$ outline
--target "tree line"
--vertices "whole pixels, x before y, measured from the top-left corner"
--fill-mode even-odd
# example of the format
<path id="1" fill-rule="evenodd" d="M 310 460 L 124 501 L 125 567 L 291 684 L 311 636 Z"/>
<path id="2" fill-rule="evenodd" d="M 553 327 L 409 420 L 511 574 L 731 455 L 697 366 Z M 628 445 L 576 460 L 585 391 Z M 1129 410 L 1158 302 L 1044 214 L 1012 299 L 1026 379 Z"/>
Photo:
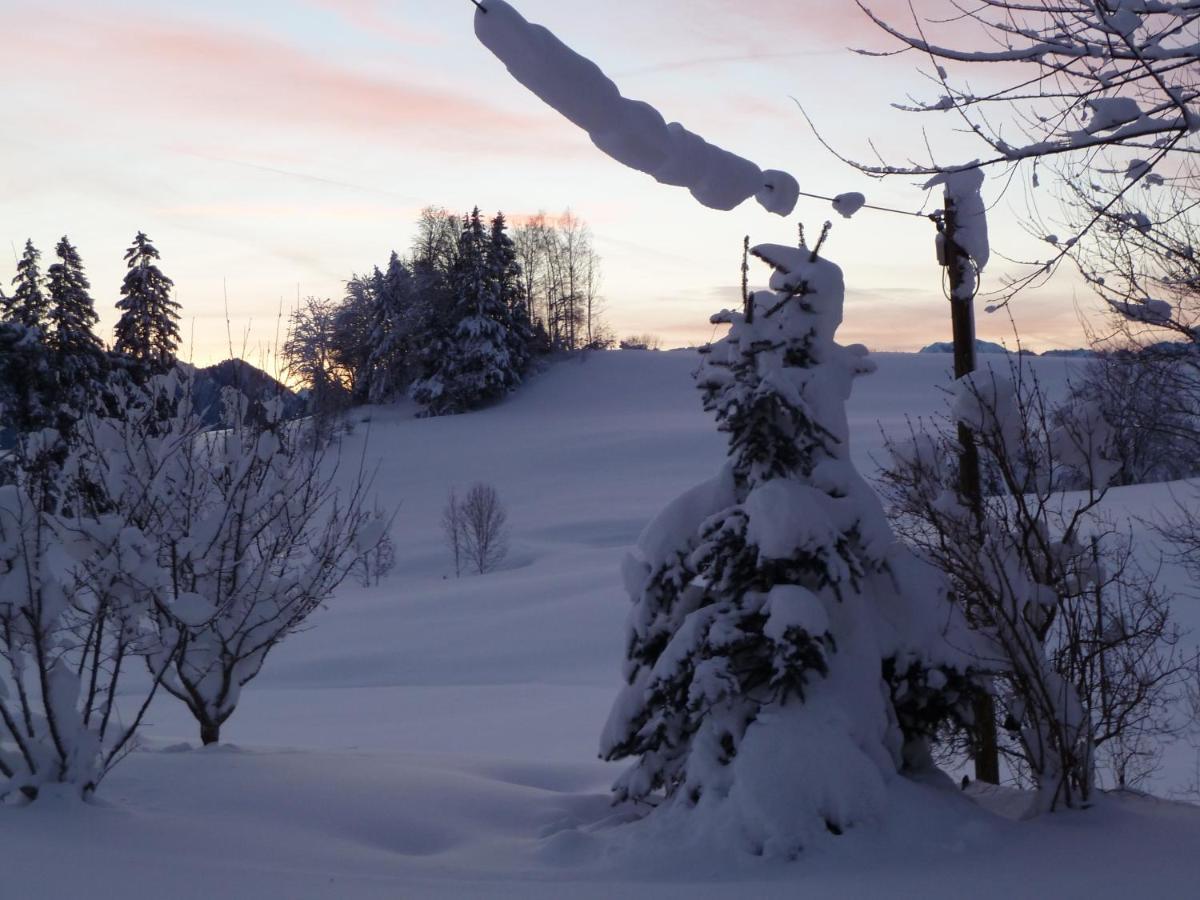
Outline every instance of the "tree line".
<path id="1" fill-rule="evenodd" d="M 275 645 L 296 630 L 352 572 L 376 580 L 390 568 L 387 513 L 364 506 L 369 484 L 362 471 L 338 474 L 337 448 L 307 422 L 288 421 L 284 388 L 258 391 L 253 401 L 237 384 L 220 388 L 221 422 L 215 431 L 198 403 L 194 372 L 177 364 L 178 309 L 150 238 L 139 232 L 128 250 L 113 348 L 107 350 L 95 331 L 97 316 L 81 257 L 66 237 L 56 245 L 56 260 L 42 275 L 40 251 L 27 241 L 10 296 L 0 293 L 0 423 L 6 431 L 0 476 L 0 804 L 17 797 L 35 800 L 46 785 L 66 785 L 86 797 L 130 750 L 137 729 L 159 689 L 188 706 L 205 744 L 219 741 L 221 725 L 235 712 L 243 687 L 257 675 Z M 149 674 L 131 687 L 127 675 L 138 667 Z M 117 697 L 128 698 L 129 710 L 118 709 Z"/>
<path id="2" fill-rule="evenodd" d="M 324 416 L 355 403 L 385 403 L 407 395 L 421 404 L 426 415 L 454 414 L 482 406 L 516 389 L 537 358 L 549 353 L 611 346 L 613 340 L 601 317 L 599 260 L 586 224 L 569 213 L 553 220 L 541 213 L 510 232 L 503 212 L 486 222 L 478 207 L 460 219 L 437 206 L 422 210 L 408 257 L 393 251 L 386 265 L 349 279 L 341 300 L 308 297 L 292 314 L 283 353 L 287 374 L 307 387 L 314 412 Z"/>
<path id="3" fill-rule="evenodd" d="M 87 274 L 78 250 L 65 235 L 55 246 L 55 260 L 42 274 L 41 252 L 27 240 L 13 280 L 11 297 L 0 288 L 0 406 L 4 411 L 5 427 L 22 433 L 49 426 L 64 431 L 96 402 L 110 398 L 113 381 L 145 382 L 149 377 L 167 372 L 175 365 L 179 336 L 179 305 L 172 297 L 173 282 L 158 268 L 160 254 L 146 234 L 139 231 L 124 256 L 127 266 L 117 307 L 121 312 L 110 351 L 94 330 L 98 320 Z"/>

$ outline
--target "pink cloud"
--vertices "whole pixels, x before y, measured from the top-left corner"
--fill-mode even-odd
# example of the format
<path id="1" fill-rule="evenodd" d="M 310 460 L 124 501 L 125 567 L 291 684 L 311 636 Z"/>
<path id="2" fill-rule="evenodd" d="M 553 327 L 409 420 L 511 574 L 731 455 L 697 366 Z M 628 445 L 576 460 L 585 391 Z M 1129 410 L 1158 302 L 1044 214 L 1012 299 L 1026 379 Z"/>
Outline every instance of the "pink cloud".
<path id="1" fill-rule="evenodd" d="M 887 51 L 899 49 L 899 43 L 875 24 L 854 0 L 833 0 L 821 3 L 798 0 L 662 0 L 645 14 L 655 17 L 654 27 L 628 30 L 631 41 L 645 46 L 646 65 L 629 67 L 630 73 L 690 68 L 732 62 L 780 62 L 793 59 L 810 73 L 810 80 L 819 82 L 821 61 L 802 62 L 817 52 L 834 56 L 852 49 Z M 864 0 L 865 5 L 878 17 L 904 33 L 918 34 L 913 11 L 928 38 L 945 43 L 962 42 L 964 46 L 988 45 L 994 36 L 985 36 L 977 23 L 959 14 L 943 0 L 917 0 L 910 6 L 909 0 Z M 682 60 L 668 49 L 672 44 L 693 49 Z M 663 29 L 669 29 L 678 36 L 669 44 L 662 41 Z M 913 56 L 913 66 L 927 64 L 926 59 Z"/>
<path id="2" fill-rule="evenodd" d="M 404 43 L 445 44 L 444 36 L 428 29 L 415 28 L 411 23 L 400 24 L 398 20 L 388 12 L 387 5 L 377 0 L 306 0 L 308 5 L 336 15 L 349 24 L 361 29 Z"/>
<path id="3" fill-rule="evenodd" d="M 399 210 L 389 205 L 341 204 L 313 204 L 310 200 L 302 203 L 231 202 L 220 202 L 180 204 L 149 209 L 148 213 L 171 220 L 186 219 L 208 219 L 221 221 L 251 219 L 270 219 L 295 220 L 300 217 L 315 216 L 334 221 L 359 221 L 384 220 L 393 221 L 400 217 L 415 217 L 417 209 Z"/>
<path id="4" fill-rule="evenodd" d="M 492 149 L 538 148 L 541 153 L 555 136 L 554 119 L 510 113 L 463 93 L 417 83 L 421 74 L 413 64 L 410 79 L 392 79 L 352 70 L 275 40 L 212 28 L 198 23 L 169 23 L 143 19 L 119 22 L 63 14 L 51 30 L 27 21 L 14 30 L 32 38 L 13 43 L 7 51 L 9 63 L 34 80 L 68 81 L 74 91 L 86 91 L 106 107 L 150 113 L 159 132 L 174 120 L 181 122 L 201 117 L 235 128 L 238 122 L 265 125 L 287 132 L 297 127 L 381 138 L 403 138 L 405 145 L 488 147 Z"/>
<path id="5" fill-rule="evenodd" d="M 822 42 L 834 41 L 843 46 L 879 43 L 876 38 L 886 38 L 855 3 L 843 1 L 818 3 L 803 3 L 796 0 L 756 0 L 752 4 L 739 0 L 669 0 L 661 9 L 672 20 L 682 24 L 687 33 L 702 37 L 716 46 L 744 48 L 766 53 L 781 54 L 812 46 L 817 38 Z M 907 26 L 912 20 L 907 0 L 870 0 L 869 7 L 888 21 Z"/>

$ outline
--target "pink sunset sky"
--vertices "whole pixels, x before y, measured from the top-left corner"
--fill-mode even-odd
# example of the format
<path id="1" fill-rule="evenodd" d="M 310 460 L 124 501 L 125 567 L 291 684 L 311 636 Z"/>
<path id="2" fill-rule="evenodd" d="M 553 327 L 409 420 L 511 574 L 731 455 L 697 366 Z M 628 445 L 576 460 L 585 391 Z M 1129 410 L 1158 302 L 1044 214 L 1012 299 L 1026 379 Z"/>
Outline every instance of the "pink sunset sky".
<path id="1" fill-rule="evenodd" d="M 665 187 L 602 156 L 581 132 L 525 91 L 474 38 L 468 0 L 278 0 L 136 3 L 131 0 L 0 0 L 5 47 L 5 162 L 0 172 L 1 236 L 17 253 L 28 236 L 50 257 L 56 239 L 67 233 L 85 258 L 106 337 L 114 321 L 125 248 L 139 228 L 155 240 L 184 309 L 185 356 L 203 364 L 236 353 L 266 360 L 298 295 L 339 296 L 347 278 L 407 249 L 420 207 L 503 209 L 510 217 L 569 208 L 591 225 L 602 260 L 607 317 L 616 333 L 656 332 L 668 347 L 703 342 L 714 334 L 708 315 L 737 301 L 741 238 L 788 243 L 801 220 L 812 233 L 833 213 L 824 202 L 804 200 L 786 221 L 750 202 L 727 214 L 702 208 L 684 190 Z M 813 137 L 795 103 L 801 101 L 830 141 L 852 155 L 869 156 L 869 139 L 895 161 L 923 153 L 922 125 L 945 162 L 970 161 L 980 150 L 953 131 L 953 120 L 900 113 L 889 105 L 931 91 L 914 57 L 867 58 L 846 47 L 888 48 L 888 42 L 849 0 L 604 0 L 518 0 L 514 5 L 610 73 L 628 96 L 647 101 L 719 146 L 795 175 L 805 191 L 828 195 L 858 189 L 874 203 L 919 211 L 937 203 L 911 179 L 871 182 L 832 158 Z M 864 212 L 836 223 L 826 254 L 844 267 L 849 289 L 843 342 L 862 341 L 877 350 L 909 350 L 950 335 L 930 224 L 922 219 Z M 1025 343 L 1035 349 L 1079 346 L 1085 341 L 1077 314 L 1098 308 L 1086 289 L 1063 277 L 1011 307 Z M 1045 251 L 1019 227 L 1025 192 L 994 180 L 984 190 L 992 206 L 993 247 L 1008 256 L 1029 259 Z M 980 315 L 980 337 L 1013 341 L 1009 317 Z M 877 8 L 904 21 L 907 3 L 879 0 Z M 5 247 L 0 276 L 7 284 L 16 263 Z M 987 276 L 994 285 L 1004 265 L 999 259 Z"/>

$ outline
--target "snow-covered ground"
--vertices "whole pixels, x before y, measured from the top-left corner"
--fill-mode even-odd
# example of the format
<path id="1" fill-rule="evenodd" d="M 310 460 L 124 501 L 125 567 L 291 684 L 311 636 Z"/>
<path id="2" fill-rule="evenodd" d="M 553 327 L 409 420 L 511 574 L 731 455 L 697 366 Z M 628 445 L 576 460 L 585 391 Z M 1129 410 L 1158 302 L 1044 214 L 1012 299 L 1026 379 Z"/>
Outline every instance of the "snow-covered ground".
<path id="1" fill-rule="evenodd" d="M 696 354 L 624 351 L 559 362 L 506 402 L 482 413 L 419 421 L 405 408 L 365 410 L 345 450 L 380 462 L 376 485 L 385 504 L 396 506 L 397 570 L 379 587 L 346 586 L 312 624 L 278 649 L 223 731 L 227 746 L 200 751 L 187 710 L 166 696 L 153 708 L 143 747 L 115 770 L 91 806 L 47 796 L 29 809 L 0 808 L 0 898 L 71 897 L 171 898 L 624 897 L 1015 897 L 1187 896 L 1196 888 L 1200 854 L 1200 809 L 1164 800 L 1109 796 L 1090 812 L 1016 823 L 1017 800 L 1002 790 L 974 801 L 960 792 L 899 783 L 891 789 L 892 814 L 875 828 L 831 838 L 788 863 L 701 852 L 680 834 L 649 841 L 645 828 L 616 827 L 606 788 L 619 769 L 596 760 L 597 737 L 619 684 L 623 620 L 628 604 L 618 576 L 620 559 L 648 519 L 676 494 L 715 473 L 725 453 L 690 381 Z M 859 381 L 850 408 L 855 460 L 868 473 L 882 450 L 882 431 L 904 430 L 907 418 L 941 410 L 949 356 L 880 354 L 878 373 Z M 479 480 L 493 483 L 507 504 L 513 541 L 503 572 L 455 580 L 438 525 L 447 491 Z M 1169 501 L 1171 486 L 1164 485 L 1114 491 L 1111 507 L 1144 515 Z M 1196 751 L 1183 744 L 1168 756 L 1158 790 L 1179 789 L 1195 776 Z M 1060 389 L 1079 360 L 1047 359 L 1030 363 L 1050 390 Z M 1178 611 L 1184 624 L 1200 633 L 1200 611 L 1186 604 Z"/>

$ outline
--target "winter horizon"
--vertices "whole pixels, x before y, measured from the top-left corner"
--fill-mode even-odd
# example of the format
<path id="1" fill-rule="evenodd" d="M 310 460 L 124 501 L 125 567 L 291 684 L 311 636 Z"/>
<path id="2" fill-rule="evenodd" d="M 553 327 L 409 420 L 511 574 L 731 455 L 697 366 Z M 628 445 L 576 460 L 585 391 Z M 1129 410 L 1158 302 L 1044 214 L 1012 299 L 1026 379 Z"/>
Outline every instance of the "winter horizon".
<path id="1" fill-rule="evenodd" d="M 804 198 L 787 222 L 746 203 L 730 214 L 699 208 L 684 191 L 656 188 L 648 177 L 613 164 L 580 132 L 526 92 L 473 40 L 470 4 L 328 0 L 242 4 L 218 0 L 202 10 L 171 0 L 147 13 L 124 0 L 36 3 L 0 0 L 0 11 L 22 39 L 12 46 L 15 116 L 24 125 L 8 142 L 6 239 L 14 250 L 0 262 L 0 282 L 10 282 L 21 245 L 30 237 L 46 256 L 64 233 L 78 247 L 93 282 L 102 336 L 109 340 L 123 271 L 122 252 L 139 229 L 155 240 L 182 307 L 183 355 L 202 365 L 234 355 L 271 368 L 289 312 L 306 296 L 339 298 L 350 278 L 409 246 L 419 209 L 431 204 L 461 215 L 476 205 L 518 221 L 542 209 L 552 216 L 568 209 L 590 225 L 601 258 L 606 318 L 616 335 L 655 333 L 666 347 L 701 345 L 715 336 L 708 316 L 739 301 L 741 241 L 789 243 L 797 219 L 813 230 L 834 219 L 828 254 L 847 271 L 847 311 L 841 339 L 881 350 L 912 350 L 950 336 L 931 224 L 917 217 L 867 211 L 844 221 L 822 202 Z M 877 184 L 853 172 L 822 148 L 796 107 L 800 102 L 839 150 L 865 157 L 870 138 L 917 152 L 922 122 L 888 106 L 897 98 L 879 85 L 922 83 L 911 58 L 871 59 L 840 47 L 883 48 L 884 37 L 856 8 L 809 4 L 661 3 L 651 10 L 625 0 L 597 9 L 532 0 L 522 8 L 599 63 L 624 90 L 732 151 L 797 174 L 803 191 L 825 195 L 861 190 L 872 203 L 916 212 L 933 210 L 939 198 L 901 179 Z M 1023 344 L 1037 351 L 1085 345 L 1080 315 L 1098 317 L 1098 303 L 1066 272 L 1001 315 L 980 317 L 979 337 L 1014 345 L 1014 322 Z M 996 248 L 1016 258 L 1033 258 L 1045 245 L 1020 231 L 1012 211 L 1019 192 L 988 182 Z M 778 14 L 788 16 L 790 44 L 783 46 L 762 25 Z M 756 265 L 751 284 L 765 282 L 766 270 Z"/>

